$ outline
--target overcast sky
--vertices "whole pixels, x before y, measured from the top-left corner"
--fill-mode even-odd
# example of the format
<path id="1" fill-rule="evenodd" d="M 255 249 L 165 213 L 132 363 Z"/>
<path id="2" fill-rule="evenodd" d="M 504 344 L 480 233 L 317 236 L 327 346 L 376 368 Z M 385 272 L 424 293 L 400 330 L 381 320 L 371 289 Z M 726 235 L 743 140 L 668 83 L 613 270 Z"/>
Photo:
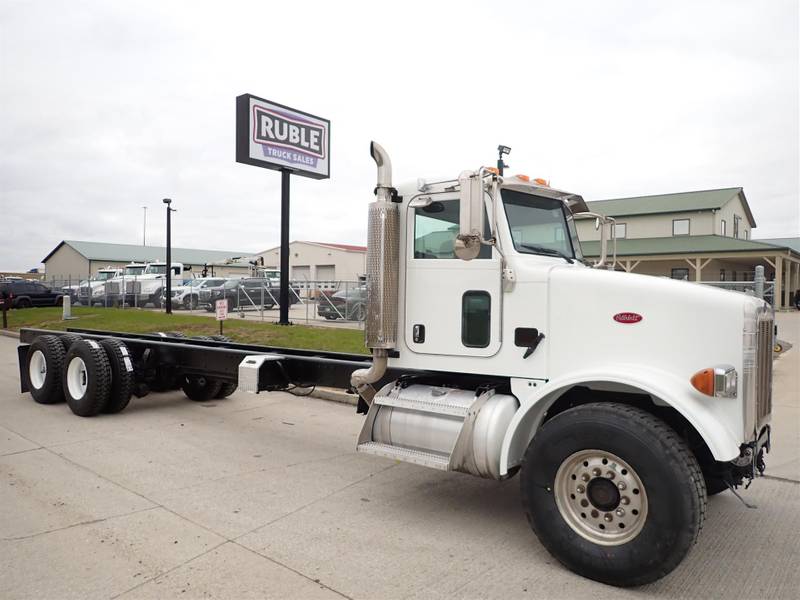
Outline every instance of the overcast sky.
<path id="1" fill-rule="evenodd" d="M 292 178 L 292 239 L 352 243 L 365 242 L 366 212 L 376 178 L 367 143 L 375 138 L 391 153 L 396 181 L 444 175 L 494 162 L 498 143 L 511 146 L 510 172 L 548 178 L 554 186 L 582 194 L 587 200 L 743 185 L 758 225 L 753 237 L 800 236 L 798 121 L 798 0 L 741 1 L 431 2 L 210 2 L 145 2 L 1 0 L 0 17 L 0 269 L 32 269 L 62 238 L 138 244 L 142 241 L 142 206 L 148 206 L 147 243 L 165 244 L 163 196 L 174 199 L 174 246 L 256 252 L 279 243 L 280 174 L 235 163 L 235 96 L 250 93 L 331 119 L 331 180 Z"/>

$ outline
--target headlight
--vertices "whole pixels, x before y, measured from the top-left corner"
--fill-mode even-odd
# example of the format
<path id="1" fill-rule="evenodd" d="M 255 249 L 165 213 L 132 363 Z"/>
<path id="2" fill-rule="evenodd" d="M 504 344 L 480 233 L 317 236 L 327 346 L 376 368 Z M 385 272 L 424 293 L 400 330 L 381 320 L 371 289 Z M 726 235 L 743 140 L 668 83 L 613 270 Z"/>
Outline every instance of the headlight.
<path id="1" fill-rule="evenodd" d="M 735 398 L 737 395 L 737 373 L 734 367 L 729 365 L 719 365 L 714 367 L 704 369 L 694 374 L 690 380 L 691 384 L 699 391 L 709 396 L 729 398 Z"/>

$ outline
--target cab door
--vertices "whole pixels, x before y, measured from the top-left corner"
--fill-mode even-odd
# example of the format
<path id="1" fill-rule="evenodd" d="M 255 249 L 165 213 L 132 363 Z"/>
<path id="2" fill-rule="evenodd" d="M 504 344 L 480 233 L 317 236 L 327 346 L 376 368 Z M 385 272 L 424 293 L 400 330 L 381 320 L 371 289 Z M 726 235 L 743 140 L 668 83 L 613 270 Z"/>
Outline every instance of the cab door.
<path id="1" fill-rule="evenodd" d="M 493 356 L 501 347 L 502 269 L 500 255 L 490 246 L 483 246 L 478 257 L 470 261 L 459 260 L 454 253 L 454 245 L 459 227 L 459 200 L 456 194 L 434 195 L 435 200 L 425 207 L 408 208 L 406 239 L 408 252 L 405 286 L 406 307 L 404 336 L 407 345 L 414 353 L 459 356 Z M 490 237 L 487 230 L 483 237 Z"/>

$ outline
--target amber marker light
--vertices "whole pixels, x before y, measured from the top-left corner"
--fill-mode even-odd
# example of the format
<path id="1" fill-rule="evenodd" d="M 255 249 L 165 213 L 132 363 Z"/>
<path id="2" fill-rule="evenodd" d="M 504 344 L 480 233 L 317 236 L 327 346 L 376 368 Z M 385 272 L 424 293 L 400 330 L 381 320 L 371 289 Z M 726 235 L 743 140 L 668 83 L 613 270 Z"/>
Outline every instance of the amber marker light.
<path id="1" fill-rule="evenodd" d="M 737 374 L 735 368 L 729 365 L 720 365 L 715 367 L 703 369 L 694 374 L 690 380 L 693 387 L 703 394 L 713 397 L 722 397 L 735 398 L 737 393 Z"/>

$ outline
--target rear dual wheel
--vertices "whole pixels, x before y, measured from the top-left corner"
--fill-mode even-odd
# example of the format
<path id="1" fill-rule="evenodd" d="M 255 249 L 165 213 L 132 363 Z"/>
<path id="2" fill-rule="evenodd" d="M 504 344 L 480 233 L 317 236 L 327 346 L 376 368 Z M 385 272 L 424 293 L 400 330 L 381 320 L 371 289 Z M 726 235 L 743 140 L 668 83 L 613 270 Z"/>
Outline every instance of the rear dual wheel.
<path id="1" fill-rule="evenodd" d="M 109 399 L 111 391 L 111 367 L 105 348 L 93 340 L 82 340 L 72 344 L 65 357 L 62 379 L 62 385 L 67 403 L 74 414 L 86 417 L 95 415 L 102 411 Z"/>
<path id="2" fill-rule="evenodd" d="M 569 569 L 585 577 L 616 586 L 636 586 L 654 581 L 668 574 L 682 561 L 696 541 L 705 517 L 706 489 L 702 473 L 696 459 L 684 441 L 663 422 L 643 410 L 622 404 L 599 403 L 580 406 L 556 415 L 537 432 L 524 457 L 521 472 L 522 501 L 530 525 L 548 551 Z"/>
<path id="3" fill-rule="evenodd" d="M 134 383 L 133 366 L 127 347 L 119 340 L 109 339 L 100 341 L 84 340 L 74 333 L 60 336 L 50 335 L 39 336 L 32 344 L 28 352 L 27 369 L 30 392 L 36 403 L 51 404 L 67 400 L 70 409 L 79 416 L 92 416 L 102 411 L 111 413 L 121 411 L 129 403 Z"/>

